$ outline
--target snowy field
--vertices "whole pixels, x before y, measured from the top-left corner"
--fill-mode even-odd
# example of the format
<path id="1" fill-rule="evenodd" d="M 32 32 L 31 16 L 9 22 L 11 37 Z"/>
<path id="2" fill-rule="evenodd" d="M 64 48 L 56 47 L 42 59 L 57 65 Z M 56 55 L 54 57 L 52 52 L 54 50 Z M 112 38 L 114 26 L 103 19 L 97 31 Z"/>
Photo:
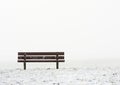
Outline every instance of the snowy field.
<path id="1" fill-rule="evenodd" d="M 113 68 L 109 67 L 86 67 L 82 68 L 61 68 L 57 70 L 54 68 L 36 68 L 24 70 L 22 68 L 10 69 L 1 69 L 0 72 L 0 85 L 120 85 L 120 68 L 118 67 Z"/>

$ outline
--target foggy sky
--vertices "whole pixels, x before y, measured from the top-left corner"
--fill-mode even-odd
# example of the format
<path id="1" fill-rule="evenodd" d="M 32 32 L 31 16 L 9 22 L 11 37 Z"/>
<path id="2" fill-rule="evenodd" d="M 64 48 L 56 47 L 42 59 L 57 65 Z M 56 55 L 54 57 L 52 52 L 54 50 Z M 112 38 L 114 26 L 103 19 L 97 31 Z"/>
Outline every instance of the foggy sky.
<path id="1" fill-rule="evenodd" d="M 119 0 L 4 0 L 0 1 L 0 62 L 6 62 L 8 61 L 12 62 L 16 62 L 17 60 L 17 52 L 22 51 L 55 51 L 64 51 L 65 53 L 65 59 L 69 61 L 76 60 L 80 61 L 84 60 L 101 59 L 116 59 L 116 60 L 120 59 L 120 13 L 119 8 L 120 10 Z"/>

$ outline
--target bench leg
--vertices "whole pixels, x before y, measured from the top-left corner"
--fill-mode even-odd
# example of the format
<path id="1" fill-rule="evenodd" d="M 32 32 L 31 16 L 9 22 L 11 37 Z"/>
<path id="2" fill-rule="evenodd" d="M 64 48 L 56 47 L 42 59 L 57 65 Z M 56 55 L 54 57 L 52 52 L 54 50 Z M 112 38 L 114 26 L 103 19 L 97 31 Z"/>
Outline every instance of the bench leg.
<path id="1" fill-rule="evenodd" d="M 56 69 L 59 69 L 59 62 L 56 62 Z"/>
<path id="2" fill-rule="evenodd" d="M 24 70 L 26 70 L 26 62 L 24 62 Z"/>

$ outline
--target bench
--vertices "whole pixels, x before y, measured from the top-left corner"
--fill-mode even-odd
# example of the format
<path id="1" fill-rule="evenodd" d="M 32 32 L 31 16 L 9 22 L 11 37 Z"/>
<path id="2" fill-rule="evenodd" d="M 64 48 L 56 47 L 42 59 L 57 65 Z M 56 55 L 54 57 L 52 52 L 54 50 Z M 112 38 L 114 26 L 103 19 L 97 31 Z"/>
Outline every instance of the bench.
<path id="1" fill-rule="evenodd" d="M 59 69 L 59 62 L 65 62 L 64 57 L 64 52 L 18 52 L 18 62 L 22 62 L 24 67 L 24 70 L 26 70 L 26 62 L 55 62 L 56 64 L 56 69 Z"/>

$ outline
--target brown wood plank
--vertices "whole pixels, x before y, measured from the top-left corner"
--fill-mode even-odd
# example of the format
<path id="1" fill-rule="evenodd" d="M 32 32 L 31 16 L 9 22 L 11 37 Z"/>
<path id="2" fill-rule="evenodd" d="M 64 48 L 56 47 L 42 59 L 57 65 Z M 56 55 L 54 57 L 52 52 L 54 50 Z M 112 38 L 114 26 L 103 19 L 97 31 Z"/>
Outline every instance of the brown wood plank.
<path id="1" fill-rule="evenodd" d="M 26 53 L 26 55 L 54 55 L 58 54 L 59 55 L 64 55 L 64 52 L 22 52 L 18 52 L 18 55 L 24 55 L 24 53 Z"/>
<path id="2" fill-rule="evenodd" d="M 28 60 L 27 58 L 26 62 L 57 62 L 55 58 L 55 60 L 37 60 L 39 59 L 35 60 L 30 60 L 32 59 Z M 62 59 L 60 60 L 59 58 L 58 62 L 64 62 L 66 61 Z M 20 60 L 17 61 L 19 62 L 24 62 L 24 60 L 22 59 Z"/>
<path id="3" fill-rule="evenodd" d="M 56 57 L 54 56 L 44 56 L 46 57 L 42 56 L 26 56 L 26 59 L 56 59 Z M 18 59 L 24 59 L 24 56 L 18 56 Z M 64 59 L 64 56 L 58 56 L 58 59 Z"/>

